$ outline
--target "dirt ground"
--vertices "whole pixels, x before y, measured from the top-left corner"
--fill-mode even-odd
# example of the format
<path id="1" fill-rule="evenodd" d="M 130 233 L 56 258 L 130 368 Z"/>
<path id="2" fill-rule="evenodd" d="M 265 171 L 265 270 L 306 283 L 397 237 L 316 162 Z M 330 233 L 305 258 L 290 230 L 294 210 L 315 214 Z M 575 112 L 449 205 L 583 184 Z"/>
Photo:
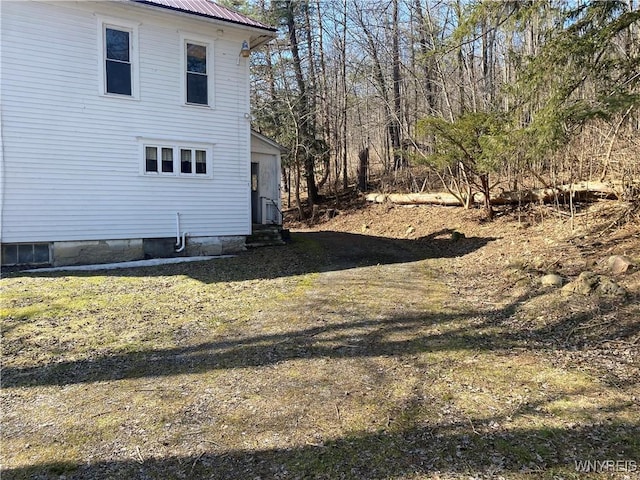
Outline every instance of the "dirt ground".
<path id="1" fill-rule="evenodd" d="M 222 479 L 579 479 L 589 470 L 598 478 L 639 479 L 640 449 L 640 273 L 637 268 L 610 278 L 625 289 L 623 295 L 566 294 L 558 287 L 541 285 L 542 276 L 556 272 L 567 285 L 587 270 L 608 277 L 606 258 L 619 253 L 640 261 L 640 224 L 614 225 L 624 210 L 606 201 L 580 211 L 571 229 L 570 218 L 547 207 L 499 213 L 494 222 L 482 222 L 482 211 L 434 207 L 412 208 L 365 204 L 356 199 L 346 208 L 320 213 L 314 226 L 289 221 L 293 236 L 287 246 L 256 249 L 233 258 L 160 267 L 77 274 L 12 275 L 2 280 L 3 375 L 1 395 L 3 479 L 203 478 Z"/>
<path id="2" fill-rule="evenodd" d="M 298 230 L 350 232 L 389 238 L 413 240 L 415 244 L 430 251 L 438 266 L 438 278 L 448 285 L 456 297 L 451 302 L 473 308 L 485 306 L 508 308 L 513 323 L 546 326 L 556 324 L 558 341 L 576 346 L 590 345 L 588 364 L 597 363 L 606 370 L 619 372 L 622 381 L 637 381 L 640 376 L 640 304 L 640 216 L 637 211 L 629 216 L 629 205 L 606 201 L 579 205 L 573 218 L 566 211 L 555 206 L 533 205 L 521 209 L 501 208 L 493 221 L 486 221 L 484 211 L 480 209 L 465 210 L 457 207 L 419 206 L 399 206 L 391 204 L 370 204 L 358 198 L 342 211 L 329 207 L 317 215 L 317 223 L 311 226 L 293 219 L 295 212 L 290 212 L 289 225 Z M 627 295 L 621 298 L 598 295 L 577 295 L 565 296 L 558 290 L 541 285 L 541 278 L 548 274 L 560 274 L 564 284 L 576 279 L 582 272 L 592 272 L 610 277 L 626 289 Z M 626 256 L 635 261 L 636 266 L 623 275 L 610 275 L 607 260 L 614 255 Z"/>

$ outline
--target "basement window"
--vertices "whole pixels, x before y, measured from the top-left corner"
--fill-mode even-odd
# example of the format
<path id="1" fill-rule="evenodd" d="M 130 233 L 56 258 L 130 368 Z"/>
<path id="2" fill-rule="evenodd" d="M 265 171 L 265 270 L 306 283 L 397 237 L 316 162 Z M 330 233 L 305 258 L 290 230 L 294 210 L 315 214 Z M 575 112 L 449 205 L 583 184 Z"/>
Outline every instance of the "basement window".
<path id="1" fill-rule="evenodd" d="M 31 244 L 6 244 L 2 245 L 2 265 L 33 265 L 50 264 L 50 249 L 48 243 L 35 243 Z"/>

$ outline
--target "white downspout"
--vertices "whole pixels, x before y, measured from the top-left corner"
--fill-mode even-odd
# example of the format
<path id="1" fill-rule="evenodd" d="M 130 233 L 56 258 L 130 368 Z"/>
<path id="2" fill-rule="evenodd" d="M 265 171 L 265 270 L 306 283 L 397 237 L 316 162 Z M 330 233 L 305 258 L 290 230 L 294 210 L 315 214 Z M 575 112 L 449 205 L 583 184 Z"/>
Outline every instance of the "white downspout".
<path id="1" fill-rule="evenodd" d="M 176 253 L 180 253 L 185 249 L 186 245 L 186 240 L 187 232 L 180 233 L 180 213 L 176 211 L 176 243 L 175 245 L 176 249 Z"/>
<path id="2" fill-rule="evenodd" d="M 181 245 L 180 228 L 180 213 L 176 211 L 176 242 L 175 247 L 179 247 Z"/>

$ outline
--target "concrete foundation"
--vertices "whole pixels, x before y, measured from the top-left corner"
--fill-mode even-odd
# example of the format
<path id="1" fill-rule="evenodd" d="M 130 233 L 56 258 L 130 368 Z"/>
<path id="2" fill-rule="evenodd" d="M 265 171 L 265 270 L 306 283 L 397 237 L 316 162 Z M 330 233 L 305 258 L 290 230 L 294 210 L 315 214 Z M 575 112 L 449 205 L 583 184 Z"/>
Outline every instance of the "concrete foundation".
<path id="1" fill-rule="evenodd" d="M 245 242 L 247 237 L 243 236 L 227 236 L 225 237 L 220 237 L 222 241 L 222 254 L 231 254 L 246 250 Z"/>
<path id="2" fill-rule="evenodd" d="M 188 256 L 203 256 L 216 255 L 231 254 L 246 250 L 245 243 L 246 236 L 225 236 L 223 237 L 199 237 L 187 238 L 185 251 Z"/>
<path id="3" fill-rule="evenodd" d="M 107 263 L 117 261 L 127 261 L 136 260 L 144 258 L 142 239 L 132 239 L 130 240 L 79 241 L 63 242 L 53 242 L 51 250 L 52 265 L 55 266 Z"/>
<path id="4" fill-rule="evenodd" d="M 222 255 L 222 241 L 220 237 L 194 237 L 192 238 L 187 238 L 185 252 L 187 256 L 218 255 Z"/>
<path id="5" fill-rule="evenodd" d="M 206 256 L 236 253 L 245 250 L 245 236 L 224 236 L 220 237 L 186 237 L 186 248 L 180 253 L 175 252 L 175 238 L 141 239 L 90 241 L 51 242 L 51 266 L 63 266 L 119 262 L 155 258 L 166 258 L 186 256 Z"/>

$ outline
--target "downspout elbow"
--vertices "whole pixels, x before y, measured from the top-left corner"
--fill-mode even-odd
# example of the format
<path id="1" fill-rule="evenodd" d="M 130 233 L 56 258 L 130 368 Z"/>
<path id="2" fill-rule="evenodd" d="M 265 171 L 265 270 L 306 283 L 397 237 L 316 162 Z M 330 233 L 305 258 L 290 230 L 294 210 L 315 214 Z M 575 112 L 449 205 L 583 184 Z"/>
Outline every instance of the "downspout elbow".
<path id="1" fill-rule="evenodd" d="M 186 237 L 188 234 L 188 232 L 183 232 L 179 242 L 177 246 L 179 247 L 176 251 L 176 253 L 180 253 L 180 252 L 184 251 L 184 250 L 186 246 Z"/>

